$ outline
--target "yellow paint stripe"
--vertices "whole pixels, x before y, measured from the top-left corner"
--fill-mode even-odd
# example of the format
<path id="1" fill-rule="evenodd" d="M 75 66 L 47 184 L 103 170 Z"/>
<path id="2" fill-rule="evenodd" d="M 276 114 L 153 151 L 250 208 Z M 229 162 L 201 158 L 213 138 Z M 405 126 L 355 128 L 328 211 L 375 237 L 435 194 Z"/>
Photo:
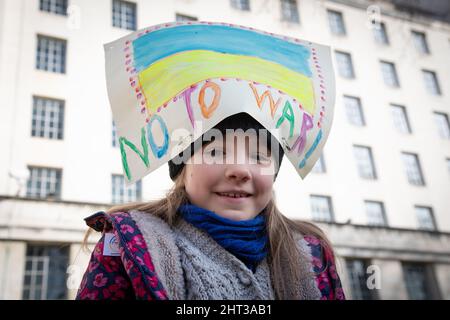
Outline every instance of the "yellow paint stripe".
<path id="1" fill-rule="evenodd" d="M 287 94 L 296 99 L 302 104 L 303 108 L 311 114 L 314 114 L 314 93 L 312 81 L 309 77 L 289 69 L 277 63 L 255 57 L 220 53 L 214 51 L 200 50 L 193 50 L 175 54 L 154 63 L 139 73 L 139 80 L 147 100 L 149 111 L 153 113 L 159 107 L 191 85 L 210 78 L 238 78 L 271 86 Z"/>

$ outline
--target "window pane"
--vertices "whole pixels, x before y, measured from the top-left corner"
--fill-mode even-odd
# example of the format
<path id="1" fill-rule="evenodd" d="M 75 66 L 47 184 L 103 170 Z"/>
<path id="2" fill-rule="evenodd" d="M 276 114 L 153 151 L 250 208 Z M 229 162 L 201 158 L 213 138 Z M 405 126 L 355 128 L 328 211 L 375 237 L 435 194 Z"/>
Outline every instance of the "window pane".
<path id="1" fill-rule="evenodd" d="M 236 9 L 240 10 L 249 11 L 250 9 L 250 7 L 249 0 L 231 0 L 231 6 Z"/>
<path id="2" fill-rule="evenodd" d="M 422 70 L 423 75 L 425 83 L 426 90 L 431 94 L 435 95 L 439 95 L 442 93 L 441 92 L 437 77 L 435 72 L 424 70 Z"/>
<path id="3" fill-rule="evenodd" d="M 142 183 L 143 182 L 139 181 L 132 185 L 127 188 L 125 184 L 125 179 L 123 175 L 112 175 L 112 202 L 116 204 L 121 203 L 140 201 L 142 196 Z"/>
<path id="4" fill-rule="evenodd" d="M 45 168 L 33 167 L 29 167 L 30 175 L 29 179 L 27 182 L 27 196 L 30 197 L 44 198 L 48 198 L 61 199 L 61 178 L 62 174 L 60 169 Z"/>
<path id="5" fill-rule="evenodd" d="M 435 112 L 434 115 L 436 125 L 438 129 L 439 135 L 441 138 L 446 139 L 450 139 L 450 127 L 449 120 L 447 114 Z"/>
<path id="6" fill-rule="evenodd" d="M 364 126 L 365 124 L 363 113 L 360 100 L 359 98 L 347 96 L 344 96 L 344 103 L 346 111 L 348 121 L 352 124 L 359 126 Z"/>
<path id="7" fill-rule="evenodd" d="M 338 35 L 345 35 L 346 33 L 345 27 L 342 14 L 343 13 L 331 10 L 327 10 L 329 25 L 331 33 Z"/>
<path id="8" fill-rule="evenodd" d="M 198 19 L 198 18 L 190 16 L 180 14 L 176 14 L 176 20 L 177 22 L 190 21 L 197 21 Z"/>
<path id="9" fill-rule="evenodd" d="M 36 69 L 43 70 L 58 73 L 65 73 L 66 63 L 66 41 L 64 40 L 47 37 L 38 35 L 37 40 L 36 63 Z"/>
<path id="10" fill-rule="evenodd" d="M 63 139 L 64 115 L 64 101 L 37 97 L 33 97 L 33 105 L 31 133 L 32 136 L 41 137 L 52 139 Z"/>
<path id="11" fill-rule="evenodd" d="M 339 75 L 345 78 L 353 78 L 355 77 L 353 67 L 351 56 L 349 53 L 347 53 L 336 51 L 335 54 Z"/>
<path id="12" fill-rule="evenodd" d="M 367 285 L 368 276 L 367 272 L 368 262 L 364 260 L 356 259 L 346 259 L 346 266 L 348 277 L 349 282 L 351 290 L 351 295 L 353 300 L 371 300 L 375 298 L 375 296 L 372 292 Z"/>
<path id="13" fill-rule="evenodd" d="M 313 194 L 310 198 L 311 200 L 311 204 L 312 216 L 313 220 L 320 221 L 326 221 L 330 222 L 334 220 L 333 214 L 332 211 L 331 198 L 327 196 L 313 196 Z"/>
<path id="14" fill-rule="evenodd" d="M 69 259 L 69 252 L 68 247 L 55 246 L 27 245 L 27 251 L 23 287 L 23 299 L 67 299 L 66 280 L 66 271 Z"/>
<path id="15" fill-rule="evenodd" d="M 381 64 L 381 68 L 383 79 L 385 84 L 392 87 L 399 87 L 399 82 L 398 77 L 396 71 L 395 65 L 392 63 L 381 61 L 380 64 Z"/>
<path id="16" fill-rule="evenodd" d="M 299 18 L 297 5 L 297 1 L 295 0 L 281 0 L 281 7 L 282 19 L 283 21 L 287 21 L 295 23 L 299 23 Z"/>
<path id="17" fill-rule="evenodd" d="M 132 30 L 136 30 L 137 26 L 136 19 L 136 5 L 135 3 L 119 0 L 113 0 L 113 13 L 112 11 L 113 26 L 124 29 Z"/>
<path id="18" fill-rule="evenodd" d="M 392 114 L 394 127 L 400 132 L 403 133 L 411 133 L 411 131 L 406 111 L 405 107 L 398 105 L 391 105 L 391 112 Z"/>
<path id="19" fill-rule="evenodd" d="M 49 12 L 61 15 L 67 15 L 67 4 L 68 6 L 67 0 L 40 0 L 40 10 Z"/>
<path id="20" fill-rule="evenodd" d="M 358 171 L 361 178 L 372 179 L 376 179 L 376 175 L 371 149 L 368 147 L 354 146 L 354 154 L 357 165 Z"/>
<path id="21" fill-rule="evenodd" d="M 428 54 L 430 53 L 427 42 L 425 34 L 421 32 L 412 31 L 413 41 L 417 51 L 423 54 Z"/>
<path id="22" fill-rule="evenodd" d="M 436 227 L 432 210 L 430 207 L 426 207 L 416 206 L 415 209 L 416 216 L 418 220 L 418 224 L 420 229 L 429 230 L 436 230 Z"/>
<path id="23" fill-rule="evenodd" d="M 372 201 L 365 201 L 365 203 L 367 218 L 368 225 L 381 226 L 386 226 L 387 224 L 385 212 L 383 204 L 384 203 Z"/>
<path id="24" fill-rule="evenodd" d="M 407 288 L 409 299 L 418 300 L 433 299 L 430 291 L 430 285 L 427 283 L 432 280 L 427 278 L 427 269 L 426 265 L 415 263 L 403 263 L 403 271 L 405 284 Z"/>
<path id="25" fill-rule="evenodd" d="M 413 184 L 414 185 L 424 185 L 424 181 L 418 157 L 416 154 L 406 153 L 402 153 L 402 157 L 406 172 L 409 183 Z"/>
<path id="26" fill-rule="evenodd" d="M 390 44 L 389 43 L 388 37 L 387 35 L 386 28 L 384 23 L 378 23 L 374 25 L 373 26 L 373 33 L 375 41 L 379 44 L 386 45 Z"/>

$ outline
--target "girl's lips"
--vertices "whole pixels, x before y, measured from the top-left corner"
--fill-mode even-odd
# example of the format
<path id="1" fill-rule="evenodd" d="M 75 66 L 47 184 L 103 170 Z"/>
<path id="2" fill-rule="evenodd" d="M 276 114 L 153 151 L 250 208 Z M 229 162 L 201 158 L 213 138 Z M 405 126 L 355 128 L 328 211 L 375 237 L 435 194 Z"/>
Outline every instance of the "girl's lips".
<path id="1" fill-rule="evenodd" d="M 245 201 L 251 197 L 253 195 L 248 195 L 244 197 L 232 197 L 223 195 L 216 192 L 215 193 L 216 195 L 223 200 L 228 201 L 226 202 L 237 203 L 241 203 Z"/>

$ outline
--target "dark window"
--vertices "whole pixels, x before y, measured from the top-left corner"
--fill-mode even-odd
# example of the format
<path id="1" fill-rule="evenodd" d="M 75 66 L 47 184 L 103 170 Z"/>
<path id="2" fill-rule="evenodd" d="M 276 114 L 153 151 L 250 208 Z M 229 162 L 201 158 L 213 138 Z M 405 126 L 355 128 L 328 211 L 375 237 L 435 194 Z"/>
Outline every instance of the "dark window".
<path id="1" fill-rule="evenodd" d="M 47 299 L 51 300 L 67 298 L 66 273 L 69 260 L 69 247 L 56 246 L 28 245 L 26 255 L 25 270 L 23 286 L 23 293 L 22 298 L 25 300 L 43 300 Z"/>
<path id="2" fill-rule="evenodd" d="M 377 298 L 377 296 L 374 289 L 370 290 L 367 283 L 368 277 L 367 269 L 369 264 L 366 260 L 358 259 L 346 259 L 346 266 L 351 292 L 352 299 L 357 300 L 372 300 Z"/>
<path id="3" fill-rule="evenodd" d="M 404 279 L 408 294 L 410 300 L 418 300 L 439 299 L 439 293 L 433 272 L 432 267 L 428 265 L 420 263 L 402 263 Z"/>

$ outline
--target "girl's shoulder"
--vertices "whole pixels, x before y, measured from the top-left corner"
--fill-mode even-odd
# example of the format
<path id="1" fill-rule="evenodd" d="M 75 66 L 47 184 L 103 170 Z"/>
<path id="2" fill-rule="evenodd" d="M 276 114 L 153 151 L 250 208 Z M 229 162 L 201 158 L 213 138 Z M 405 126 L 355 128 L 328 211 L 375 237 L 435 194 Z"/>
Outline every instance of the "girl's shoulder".
<path id="1" fill-rule="evenodd" d="M 109 213 L 102 211 L 97 212 L 89 216 L 84 219 L 87 225 L 94 230 L 98 232 L 109 232 L 115 229 L 119 231 L 127 231 L 127 226 L 131 226 L 144 225 L 150 227 L 156 224 L 158 228 L 169 228 L 169 226 L 164 220 L 160 218 L 145 212 L 136 210 L 131 210 L 129 211 L 120 211 Z"/>

